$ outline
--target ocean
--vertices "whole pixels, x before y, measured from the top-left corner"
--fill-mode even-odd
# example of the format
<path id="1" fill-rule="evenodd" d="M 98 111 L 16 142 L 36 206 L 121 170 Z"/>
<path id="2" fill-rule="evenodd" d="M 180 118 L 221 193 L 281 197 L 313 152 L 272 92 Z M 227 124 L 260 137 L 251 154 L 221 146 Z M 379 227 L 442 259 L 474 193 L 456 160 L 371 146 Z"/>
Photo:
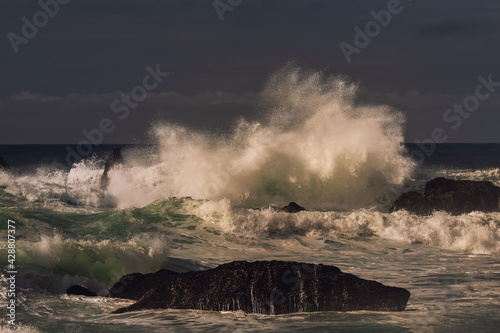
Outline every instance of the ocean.
<path id="1" fill-rule="evenodd" d="M 180 125 L 161 123 L 151 127 L 151 142 L 143 145 L 121 145 L 124 161 L 109 172 L 109 186 L 103 190 L 100 184 L 106 158 L 117 145 L 28 145 L 0 145 L 0 154 L 11 167 L 11 171 L 0 171 L 0 219 L 4 234 L 0 241 L 0 261 L 4 272 L 16 268 L 15 297 L 9 296 L 10 273 L 2 274 L 1 293 L 4 300 L 15 299 L 18 332 L 404 332 L 498 332 L 500 324 L 500 213 L 473 212 L 455 217 L 442 211 L 421 217 L 404 211 L 389 213 L 390 206 L 405 190 L 423 191 L 426 182 L 436 177 L 490 181 L 500 186 L 500 144 L 429 144 L 423 147 L 413 144 L 403 144 L 405 120 L 401 113 L 386 106 L 361 105 L 355 101 L 356 87 L 338 78 L 326 78 L 314 73 L 304 78 L 294 70 L 272 76 L 262 95 L 264 115 L 261 121 L 239 120 L 231 131 L 220 133 L 197 131 Z M 412 294 L 404 312 L 316 312 L 272 316 L 237 312 L 217 312 L 190 310 L 148 310 L 118 314 L 110 312 L 133 302 L 102 297 L 124 274 L 154 272 L 162 268 L 183 272 L 212 268 L 235 260 L 284 260 L 332 265 L 362 278 L 408 289 Z M 68 296 L 64 291 L 77 283 L 97 293 L 98 297 Z M 308 210 L 292 214 L 274 210 L 293 201 Z M 5 304 L 0 309 L 1 332 L 7 331 L 10 311 Z M 7 256 L 12 248 L 8 225 L 15 226 L 15 262 Z M 68 151 L 83 153 L 82 159 L 71 160 Z"/>
<path id="2" fill-rule="evenodd" d="M 476 212 L 457 216 L 438 211 L 431 216 L 421 217 L 402 211 L 388 214 L 390 203 L 401 193 L 409 189 L 423 190 L 426 181 L 438 176 L 455 179 L 488 180 L 500 186 L 500 144 L 441 144 L 408 179 L 369 205 L 347 209 L 345 200 L 338 200 L 339 209 L 325 209 L 324 202 L 318 202 L 316 209 L 307 196 L 295 200 L 309 211 L 292 214 L 252 206 L 256 200 L 225 195 L 210 199 L 175 197 L 167 190 L 172 184 L 162 182 L 160 175 L 167 170 L 148 170 L 156 158 L 144 159 L 144 152 L 158 157 L 160 146 L 120 146 L 128 163 L 112 172 L 109 192 L 100 190 L 98 185 L 106 157 L 116 145 L 98 146 L 94 155 L 70 167 L 65 166 L 66 145 L 32 145 L 0 146 L 0 155 L 10 164 L 14 174 L 0 173 L 0 218 L 7 236 L 7 219 L 16 221 L 17 320 L 22 332 L 253 332 L 257 331 L 454 332 L 495 332 L 500 326 L 500 214 Z M 210 312 L 191 310 L 168 310 L 144 311 L 122 314 L 109 314 L 114 310 L 132 302 L 102 297 L 67 296 L 64 292 L 70 285 L 81 284 L 102 294 L 124 274 L 135 272 L 148 273 L 165 267 L 180 272 L 210 268 L 234 260 L 274 260 L 299 261 L 334 265 L 347 272 L 386 284 L 407 288 L 412 294 L 407 309 L 401 313 L 370 312 L 366 311 L 345 313 L 329 312 L 269 316 L 230 312 Z M 261 179 L 272 183 L 268 192 L 280 194 L 266 204 L 282 205 L 292 198 L 276 190 L 277 185 L 263 175 Z M 1 243 L 2 266 L 7 267 L 7 242 L 4 236 Z M 3 325 L 8 321 L 5 305 L 0 311 Z M 406 145 L 403 149 L 410 153 L 420 149 L 415 145 Z M 4 275 L 2 286 L 3 299 L 6 299 L 7 285 Z M 121 176 L 129 179 L 128 184 L 121 184 Z"/>

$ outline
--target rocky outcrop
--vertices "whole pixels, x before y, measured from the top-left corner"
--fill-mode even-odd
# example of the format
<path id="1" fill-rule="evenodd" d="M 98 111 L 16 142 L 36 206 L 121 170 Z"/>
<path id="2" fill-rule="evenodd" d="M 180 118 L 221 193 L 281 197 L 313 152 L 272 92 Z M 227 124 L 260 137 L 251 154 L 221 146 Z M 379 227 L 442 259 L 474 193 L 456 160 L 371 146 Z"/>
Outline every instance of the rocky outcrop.
<path id="1" fill-rule="evenodd" d="M 135 303 L 127 307 L 116 310 L 115 313 L 120 313 L 144 309 L 170 308 L 175 309 L 193 309 L 219 311 L 243 311 L 247 313 L 278 314 L 301 312 L 324 311 L 354 311 L 358 310 L 381 311 L 404 311 L 411 293 L 403 288 L 385 286 L 380 283 L 359 278 L 351 274 L 343 273 L 339 268 L 332 266 L 280 261 L 260 261 L 254 262 L 236 261 L 207 270 L 176 274 L 166 274 L 162 271 L 155 273 L 162 275 L 158 283 L 148 275 L 136 276 L 133 282 L 141 286 L 141 290 L 145 290 L 144 286 L 149 284 L 149 290 Z M 143 278 L 145 279 L 143 283 L 137 281 Z M 135 300 L 137 294 L 131 293 Z"/>
<path id="2" fill-rule="evenodd" d="M 97 296 L 97 294 L 82 286 L 78 285 L 73 285 L 66 290 L 66 294 L 70 295 L 74 295 L 93 296 Z"/>
<path id="3" fill-rule="evenodd" d="M 3 158 L 4 157 L 0 156 L 0 171 L 4 171 L 9 172 L 11 171 L 10 166 Z"/>
<path id="4" fill-rule="evenodd" d="M 107 297 L 118 298 L 122 298 L 136 300 L 140 299 L 145 293 L 162 281 L 173 277 L 180 274 L 166 269 L 163 269 L 155 273 L 143 274 L 139 273 L 135 273 L 122 276 L 120 280 L 109 290 Z"/>
<path id="5" fill-rule="evenodd" d="M 109 178 L 108 174 L 111 169 L 117 165 L 122 164 L 123 164 L 123 156 L 122 156 L 120 148 L 115 148 L 111 154 L 108 157 L 105 163 L 105 168 L 102 176 L 100 185 L 101 189 L 106 190 L 109 184 Z"/>
<path id="6" fill-rule="evenodd" d="M 303 207 L 294 202 L 290 202 L 288 205 L 281 208 L 280 207 L 280 211 L 286 212 L 289 213 L 296 213 L 301 211 L 305 211 L 306 209 Z"/>
<path id="7" fill-rule="evenodd" d="M 474 211 L 491 212 L 500 211 L 499 203 L 500 197 L 500 187 L 495 186 L 492 182 L 484 181 L 452 180 L 441 177 L 427 182 L 424 193 L 422 194 L 415 192 L 406 192 L 399 197 L 391 208 L 391 212 L 404 209 L 412 213 L 422 215 L 429 215 L 436 211 L 445 211 L 454 215 L 458 215 Z"/>

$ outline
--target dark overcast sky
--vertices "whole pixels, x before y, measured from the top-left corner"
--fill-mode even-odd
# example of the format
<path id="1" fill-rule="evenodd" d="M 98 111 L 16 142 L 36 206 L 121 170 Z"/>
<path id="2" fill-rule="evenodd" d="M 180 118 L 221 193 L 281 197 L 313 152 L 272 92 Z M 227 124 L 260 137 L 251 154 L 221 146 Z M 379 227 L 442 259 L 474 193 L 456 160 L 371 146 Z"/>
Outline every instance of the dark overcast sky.
<path id="1" fill-rule="evenodd" d="M 225 13 L 221 22 L 211 0 L 154 1 L 150 0 L 73 0 L 59 7 L 59 12 L 25 44 L 20 44 L 16 55 L 8 37 L 11 32 L 22 36 L 23 16 L 33 23 L 33 16 L 42 9 L 37 1 L 5 0 L 0 4 L 0 144 L 25 143 L 76 143 L 82 139 L 82 130 L 96 128 L 103 117 L 109 117 L 116 125 L 116 130 L 104 136 L 105 143 L 127 143 L 140 141 L 152 123 L 162 120 L 185 124 L 198 128 L 223 129 L 240 116 L 252 118 L 256 113 L 257 94 L 272 72 L 292 61 L 305 68 L 324 70 L 332 74 L 343 74 L 360 84 L 364 101 L 391 105 L 407 115 L 406 138 L 408 142 L 428 138 L 435 127 L 442 127 L 449 136 L 449 142 L 500 142 L 500 94 L 491 94 L 455 131 L 443 119 L 444 111 L 474 94 L 481 75 L 500 82 L 500 2 L 496 0 L 401 0 L 402 12 L 392 16 L 391 22 L 358 54 L 353 54 L 351 63 L 347 63 L 339 46 L 341 42 L 353 43 L 356 25 L 362 29 L 373 18 L 369 12 L 386 9 L 390 1 L 324 0 L 219 0 L 223 3 L 241 3 Z M 121 122 L 109 106 L 122 93 L 129 93 L 147 74 L 145 67 L 157 65 L 171 74 Z"/>

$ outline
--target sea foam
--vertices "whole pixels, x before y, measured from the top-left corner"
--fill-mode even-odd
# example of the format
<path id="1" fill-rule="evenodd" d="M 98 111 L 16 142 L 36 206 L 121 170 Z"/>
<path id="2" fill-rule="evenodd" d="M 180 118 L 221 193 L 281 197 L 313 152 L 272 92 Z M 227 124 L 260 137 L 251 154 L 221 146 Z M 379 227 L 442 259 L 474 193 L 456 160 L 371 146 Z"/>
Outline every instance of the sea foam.
<path id="1" fill-rule="evenodd" d="M 227 233 L 258 239 L 292 238 L 298 236 L 316 235 L 336 239 L 348 239 L 360 237 L 378 237 L 389 240 L 421 244 L 448 250 L 481 254 L 500 254 L 500 213 L 492 213 L 474 212 L 457 216 L 453 216 L 445 212 L 435 212 L 429 216 L 419 216 L 403 211 L 391 213 L 385 213 L 371 209 L 360 209 L 347 212 L 333 211 L 305 211 L 293 214 L 278 212 L 271 208 L 258 210 L 233 207 L 228 200 L 224 199 L 219 201 L 187 202 L 188 211 L 217 226 Z"/>

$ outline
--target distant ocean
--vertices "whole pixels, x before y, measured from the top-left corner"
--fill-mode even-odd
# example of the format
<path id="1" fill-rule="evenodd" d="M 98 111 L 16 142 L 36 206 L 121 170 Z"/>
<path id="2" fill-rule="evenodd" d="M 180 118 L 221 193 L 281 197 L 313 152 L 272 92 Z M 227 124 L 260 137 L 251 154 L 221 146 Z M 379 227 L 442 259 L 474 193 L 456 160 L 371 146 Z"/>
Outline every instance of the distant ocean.
<path id="1" fill-rule="evenodd" d="M 11 166 L 13 174 L 0 172 L 0 218 L 4 227 L 9 219 L 16 221 L 17 253 L 18 320 L 22 332 L 145 332 L 262 331 L 445 332 L 496 331 L 500 325 L 500 214 L 476 212 L 455 217 L 441 211 L 423 218 L 403 211 L 388 214 L 390 203 L 401 193 L 411 188 L 422 191 L 426 181 L 438 176 L 456 179 L 488 180 L 500 186 L 500 144 L 440 144 L 410 178 L 375 197 L 371 204 L 347 209 L 348 201 L 338 200 L 339 208 L 326 209 L 323 202 L 311 208 L 311 197 L 291 198 L 279 193 L 279 179 L 272 180 L 257 174 L 267 192 L 275 195 L 267 204 L 284 204 L 293 199 L 310 210 L 296 214 L 250 209 L 256 201 L 227 195 L 212 199 L 171 197 L 173 184 L 163 182 L 161 175 L 168 179 L 169 168 L 161 169 L 161 150 L 158 146 L 103 145 L 96 148 L 93 155 L 69 168 L 65 165 L 66 145 L 30 145 L 0 146 L 0 154 Z M 406 311 L 400 313 L 354 312 L 350 313 L 324 312 L 271 316 L 226 312 L 207 312 L 192 310 L 161 310 L 111 315 L 111 311 L 130 303 L 124 300 L 67 296 L 64 292 L 70 285 L 81 284 L 102 294 L 124 274 L 135 272 L 153 272 L 163 267 L 181 272 L 208 268 L 234 260 L 259 260 L 263 259 L 291 260 L 336 265 L 344 271 L 387 284 L 407 288 L 412 294 Z M 98 188 L 105 158 L 116 146 L 121 148 L 128 162 L 111 173 L 110 189 L 106 192 Z M 2 237 L 0 256 L 3 265 L 7 265 L 7 240 Z M 411 144 L 403 148 L 408 154 L 420 148 Z M 224 181 L 223 173 L 215 174 L 211 180 Z M 1 321 L 6 324 L 6 309 L 1 307 Z M 3 276 L 2 295 L 6 298 L 6 282 Z M 235 182 L 241 182 L 241 174 L 234 174 Z"/>

